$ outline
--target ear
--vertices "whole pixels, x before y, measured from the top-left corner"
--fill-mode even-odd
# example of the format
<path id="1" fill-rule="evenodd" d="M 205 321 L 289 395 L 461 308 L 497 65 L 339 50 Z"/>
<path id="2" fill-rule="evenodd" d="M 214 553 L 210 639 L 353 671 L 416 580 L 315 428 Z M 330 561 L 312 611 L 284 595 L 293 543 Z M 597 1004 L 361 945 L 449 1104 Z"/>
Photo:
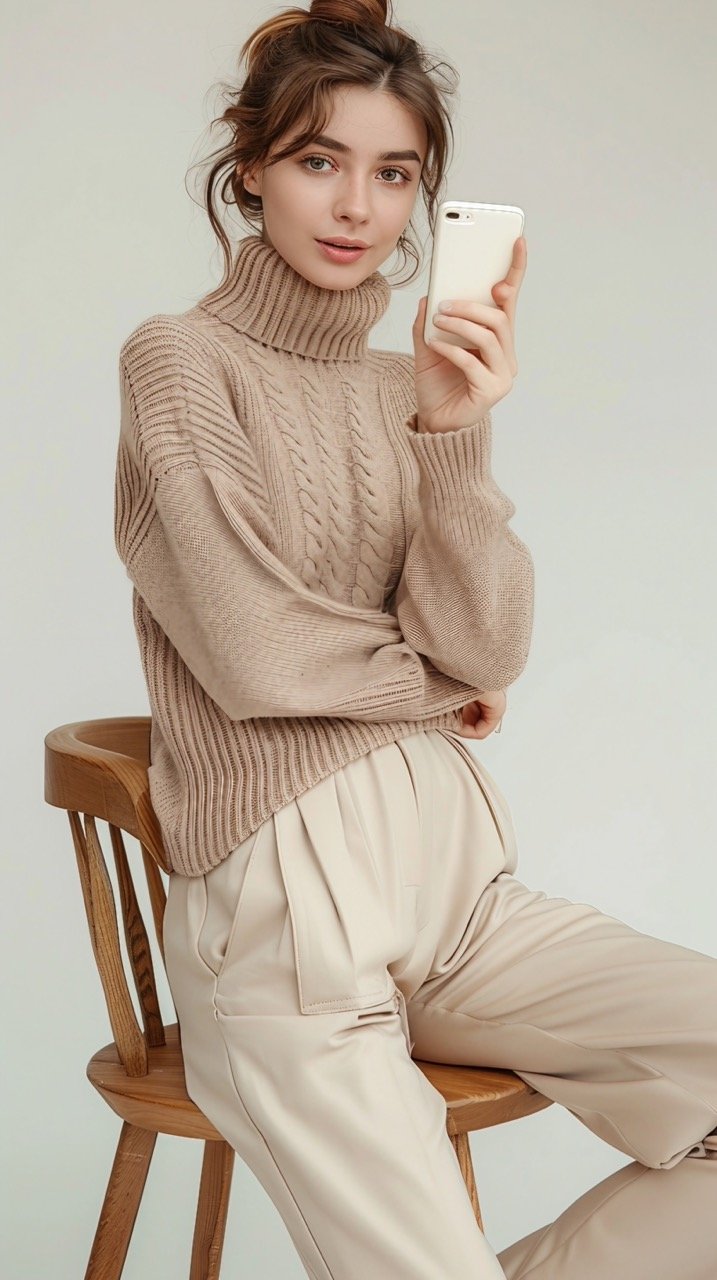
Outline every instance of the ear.
<path id="1" fill-rule="evenodd" d="M 261 197 L 261 183 L 254 177 L 252 172 L 248 170 L 242 174 L 237 165 L 237 174 L 243 182 L 245 189 L 250 193 Z"/>

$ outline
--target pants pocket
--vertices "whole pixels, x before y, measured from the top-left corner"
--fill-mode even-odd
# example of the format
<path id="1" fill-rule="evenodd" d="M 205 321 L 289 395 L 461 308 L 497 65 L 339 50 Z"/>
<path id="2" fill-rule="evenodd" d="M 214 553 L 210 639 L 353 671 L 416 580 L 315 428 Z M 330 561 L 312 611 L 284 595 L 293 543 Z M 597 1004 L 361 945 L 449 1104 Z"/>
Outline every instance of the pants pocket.
<path id="1" fill-rule="evenodd" d="M 396 942 L 381 869 L 381 850 L 372 849 L 339 780 L 332 774 L 273 815 L 278 857 L 289 909 L 300 1007 L 307 1014 L 364 1008 L 386 1000 L 396 989 L 387 965 Z"/>
<path id="2" fill-rule="evenodd" d="M 504 850 L 505 862 L 504 870 L 512 874 L 516 871 L 518 862 L 518 851 L 516 831 L 511 811 L 507 801 L 494 778 L 489 772 L 483 763 L 479 761 L 469 749 L 466 742 L 460 735 L 449 729 L 437 730 L 462 754 L 476 778 L 493 818 Z"/>
<path id="3" fill-rule="evenodd" d="M 198 898 L 193 910 L 200 927 L 195 935 L 195 947 L 200 959 L 219 981 L 224 970 L 243 917 L 247 886 L 262 841 L 270 832 L 270 823 L 265 822 L 253 832 L 220 863 L 202 876 L 193 879 L 188 889 Z"/>

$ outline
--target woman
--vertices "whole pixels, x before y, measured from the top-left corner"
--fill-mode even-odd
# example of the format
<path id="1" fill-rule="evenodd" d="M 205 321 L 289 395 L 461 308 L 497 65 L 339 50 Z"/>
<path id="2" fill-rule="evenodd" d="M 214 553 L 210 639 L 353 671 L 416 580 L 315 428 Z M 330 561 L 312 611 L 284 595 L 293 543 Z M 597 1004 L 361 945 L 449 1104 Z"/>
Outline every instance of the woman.
<path id="1" fill-rule="evenodd" d="M 246 42 L 248 77 L 224 114 L 233 136 L 207 181 L 209 215 L 225 250 L 225 277 L 220 286 L 183 314 L 151 316 L 128 335 L 120 354 L 122 405 L 115 510 L 116 545 L 133 583 L 134 617 L 152 710 L 151 796 L 172 868 L 164 930 L 167 970 L 180 1024 L 188 1092 L 263 1184 L 281 1214 L 309 1277 L 321 1280 L 463 1280 L 475 1278 L 713 1280 L 717 1256 L 717 960 L 640 933 L 591 907 L 531 890 L 516 878 L 516 834 L 504 796 L 463 740 L 488 736 L 504 715 L 505 691 L 526 666 L 532 625 L 533 567 L 530 553 L 507 524 L 516 509 L 490 476 L 491 411 L 515 378 L 514 311 L 527 260 L 525 240 L 517 239 L 509 275 L 492 290 L 497 307 L 458 303 L 439 326 L 472 338 L 472 349 L 423 341 L 424 297 L 413 325 L 414 356 L 368 348 L 368 332 L 389 306 L 390 287 L 378 269 L 396 247 L 412 252 L 406 231 L 420 187 L 432 222 L 447 155 L 448 116 L 426 56 L 410 37 L 389 25 L 382 0 L 325 0 L 272 18 Z M 632 1160 L 575 1202 L 557 1219 L 496 1255 L 475 1221 L 446 1128 L 445 1103 L 411 1059 L 416 1058 L 512 1069 Z M 225 167 L 227 190 L 260 233 L 241 239 L 233 256 L 212 205 L 211 185 Z M 338 239 L 366 246 L 351 255 L 326 246 Z"/>

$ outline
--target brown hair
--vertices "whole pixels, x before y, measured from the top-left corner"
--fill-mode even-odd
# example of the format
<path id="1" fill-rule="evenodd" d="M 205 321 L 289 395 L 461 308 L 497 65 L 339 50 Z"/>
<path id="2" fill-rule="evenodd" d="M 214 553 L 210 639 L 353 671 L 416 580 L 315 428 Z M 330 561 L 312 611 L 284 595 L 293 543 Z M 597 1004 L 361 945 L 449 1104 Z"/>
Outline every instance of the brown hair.
<path id="1" fill-rule="evenodd" d="M 332 108 L 332 93 L 338 86 L 357 85 L 388 92 L 424 121 L 428 144 L 420 182 L 432 234 L 453 141 L 453 131 L 445 99 L 456 91 L 458 76 L 449 63 L 432 63 L 423 48 L 405 31 L 387 24 L 391 0 L 312 0 L 309 10 L 289 8 L 263 23 L 241 47 L 240 62 L 246 55 L 247 73 L 240 88 L 220 81 L 228 105 L 210 125 L 225 124 L 231 132 L 231 140 L 200 164 L 212 163 L 203 188 L 203 203 L 224 255 L 225 282 L 233 266 L 230 243 L 217 213 L 216 187 L 225 206 L 235 204 L 247 223 L 261 234 L 262 199 L 245 189 L 240 174 L 295 154 L 327 127 Z M 406 231 L 398 240 L 398 250 L 417 264 L 405 284 L 413 279 L 421 267 L 420 248 Z M 306 119 L 306 129 L 281 150 L 274 151 L 279 141 L 290 129 Z M 435 83 L 432 74 L 445 68 L 442 83 Z M 407 231 L 415 230 L 411 219 Z"/>

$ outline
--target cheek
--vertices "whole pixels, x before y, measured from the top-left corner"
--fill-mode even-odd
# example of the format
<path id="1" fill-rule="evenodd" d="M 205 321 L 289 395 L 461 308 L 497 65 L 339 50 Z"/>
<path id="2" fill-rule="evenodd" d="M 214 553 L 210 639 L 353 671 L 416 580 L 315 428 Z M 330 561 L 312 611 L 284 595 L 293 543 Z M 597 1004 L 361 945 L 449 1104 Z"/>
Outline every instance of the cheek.
<path id="1" fill-rule="evenodd" d="M 292 173 L 286 175 L 281 184 L 281 202 L 295 217 L 301 218 L 303 213 L 325 206 L 328 196 L 328 188 L 322 190 L 322 182 L 313 180 L 299 169 Z"/>
<path id="2" fill-rule="evenodd" d="M 271 200 L 275 206 L 282 207 L 294 205 L 294 212 L 299 212 L 302 202 L 311 199 L 312 193 L 311 189 L 312 185 L 301 170 L 295 167 L 278 165 L 265 179 L 265 188 L 266 198 Z"/>
<path id="3" fill-rule="evenodd" d="M 407 194 L 396 198 L 390 209 L 386 211 L 386 225 L 390 227 L 390 234 L 396 239 L 406 231 L 409 222 L 415 205 L 415 193 L 412 191 Z"/>

